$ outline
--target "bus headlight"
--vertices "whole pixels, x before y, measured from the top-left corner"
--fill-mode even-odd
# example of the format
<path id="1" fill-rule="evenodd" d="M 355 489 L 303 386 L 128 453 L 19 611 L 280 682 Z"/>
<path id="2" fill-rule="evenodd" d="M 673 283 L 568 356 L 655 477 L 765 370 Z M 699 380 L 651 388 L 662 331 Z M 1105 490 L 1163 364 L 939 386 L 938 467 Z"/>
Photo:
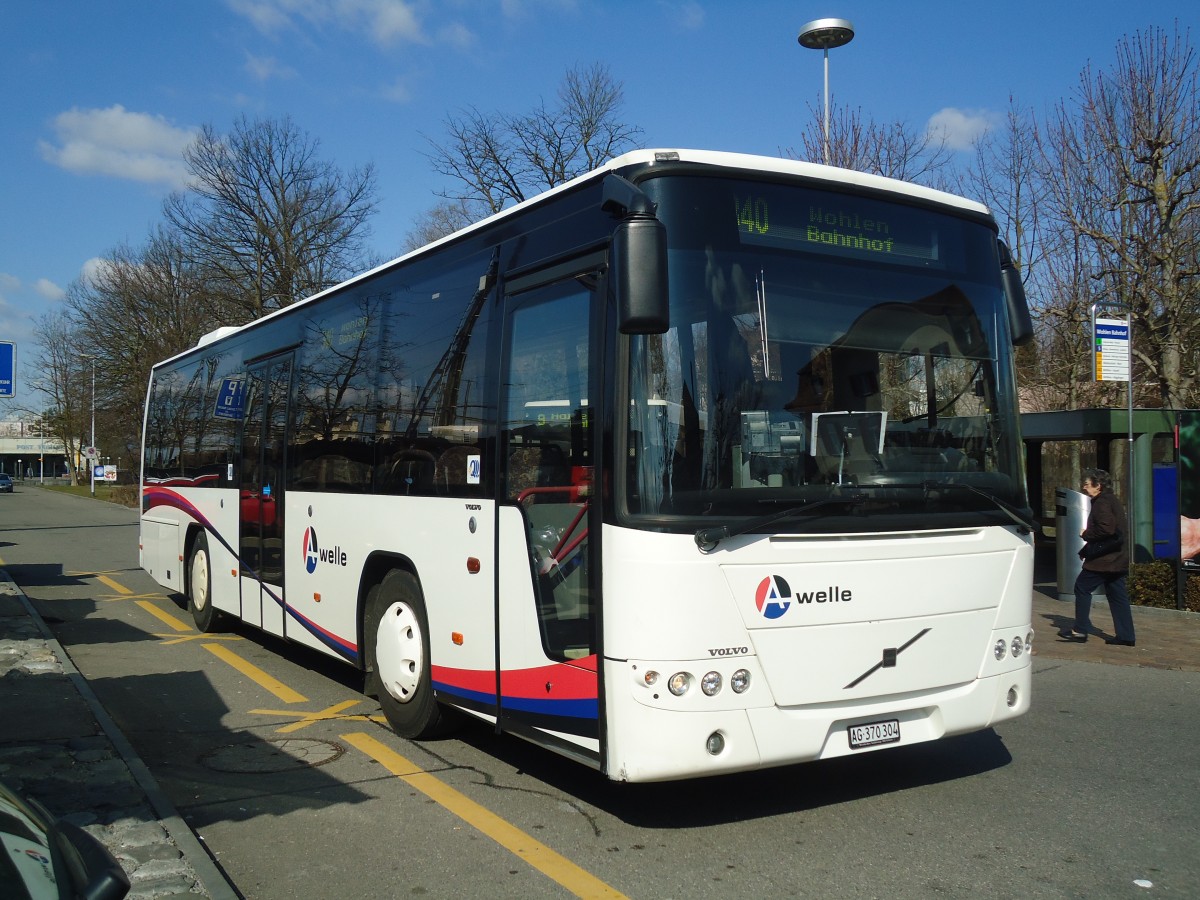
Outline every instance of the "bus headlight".
<path id="1" fill-rule="evenodd" d="M 671 676 L 668 682 L 668 688 L 671 693 L 676 696 L 683 696 L 689 689 L 692 680 L 690 674 L 683 672 L 679 672 Z"/>
<path id="2" fill-rule="evenodd" d="M 739 669 L 733 673 L 730 679 L 730 685 L 735 694 L 740 694 L 746 691 L 750 684 L 750 673 L 745 669 Z"/>
<path id="3" fill-rule="evenodd" d="M 1012 639 L 1011 647 L 1010 649 L 1013 657 L 1015 658 L 1020 657 L 1024 650 L 1024 646 L 1021 637 L 1018 635 Z"/>
<path id="4" fill-rule="evenodd" d="M 711 671 L 704 675 L 701 681 L 701 689 L 706 696 L 714 696 L 721 690 L 723 681 L 719 672 Z"/>
<path id="5" fill-rule="evenodd" d="M 997 640 L 994 649 L 994 655 L 996 660 L 1001 660 L 1006 656 L 1007 650 L 1007 642 L 1002 638 Z"/>

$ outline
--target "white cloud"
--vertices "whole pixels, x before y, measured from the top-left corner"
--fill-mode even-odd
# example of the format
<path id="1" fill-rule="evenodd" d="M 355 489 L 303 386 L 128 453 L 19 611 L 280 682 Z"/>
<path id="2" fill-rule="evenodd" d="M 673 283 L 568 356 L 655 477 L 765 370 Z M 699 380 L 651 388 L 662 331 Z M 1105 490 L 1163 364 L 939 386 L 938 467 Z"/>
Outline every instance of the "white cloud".
<path id="1" fill-rule="evenodd" d="M 384 86 L 380 91 L 381 95 L 384 99 L 394 103 L 405 104 L 409 103 L 412 99 L 413 94 L 407 82 L 402 78 L 394 81 L 390 84 Z"/>
<path id="2" fill-rule="evenodd" d="M 108 261 L 100 257 L 93 257 L 84 262 L 81 268 L 79 279 L 86 284 L 93 285 L 96 283 L 96 279 L 102 275 L 104 270 L 111 264 Z"/>
<path id="3" fill-rule="evenodd" d="M 545 10 L 549 9 L 551 13 L 558 12 L 579 12 L 579 0 L 501 0 L 500 5 L 503 17 L 510 20 L 518 20 L 539 15 L 543 15 Z"/>
<path id="4" fill-rule="evenodd" d="M 462 50 L 466 50 L 475 46 L 478 42 L 477 35 L 460 22 L 453 22 L 439 29 L 437 37 L 440 43 Z"/>
<path id="5" fill-rule="evenodd" d="M 247 18 L 256 28 L 267 34 L 274 35 L 287 28 L 296 28 L 300 21 L 320 27 L 332 24 L 347 30 L 364 33 L 378 44 L 389 45 L 398 42 L 423 43 L 427 40 L 416 12 L 416 4 L 402 0 L 227 0 L 228 5 L 234 12 Z"/>
<path id="6" fill-rule="evenodd" d="M 273 78 L 282 79 L 290 79 L 296 76 L 296 70 L 291 67 L 280 63 L 275 57 L 261 57 L 246 53 L 245 69 L 256 79 L 260 81 L 266 81 Z"/>
<path id="7" fill-rule="evenodd" d="M 41 278 L 36 281 L 34 285 L 34 289 L 39 295 L 48 300 L 55 301 L 60 300 L 66 296 L 65 291 L 53 282 L 45 278 Z"/>
<path id="8" fill-rule="evenodd" d="M 19 278 L 4 272 L 0 272 L 0 295 L 7 294 L 15 292 L 21 288 L 21 282 Z"/>
<path id="9" fill-rule="evenodd" d="M 683 2 L 677 2 L 661 3 L 674 20 L 677 27 L 690 31 L 701 29 L 704 25 L 706 20 L 706 11 L 700 4 L 689 0 Z"/>
<path id="10" fill-rule="evenodd" d="M 151 183 L 163 183 L 175 188 L 183 187 L 188 177 L 181 153 L 194 136 L 194 130 L 175 128 L 160 116 L 128 111 L 118 104 L 106 109 L 73 109 L 59 114 L 53 122 L 58 144 L 40 140 L 39 147 L 44 160 L 77 174 L 98 174 Z"/>
<path id="11" fill-rule="evenodd" d="M 934 114 L 927 123 L 927 130 L 945 138 L 947 147 L 952 150 L 958 151 L 971 149 L 981 136 L 998 121 L 998 113 L 986 110 L 964 110 L 948 107 Z"/>

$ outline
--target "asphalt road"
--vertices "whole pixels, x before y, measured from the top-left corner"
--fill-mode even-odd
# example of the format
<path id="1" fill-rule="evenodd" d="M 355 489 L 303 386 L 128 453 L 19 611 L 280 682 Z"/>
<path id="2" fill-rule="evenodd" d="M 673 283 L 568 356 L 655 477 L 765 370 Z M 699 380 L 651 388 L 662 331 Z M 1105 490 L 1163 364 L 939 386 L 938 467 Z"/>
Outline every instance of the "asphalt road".
<path id="1" fill-rule="evenodd" d="M 19 485 L 14 495 L 0 497 L 0 558 L 52 627 L 58 639 L 182 815 L 245 897 L 544 897 L 622 895 L 633 897 L 1200 897 L 1200 673 L 1035 658 L 1033 711 L 995 731 L 811 765 L 688 783 L 632 786 L 610 783 L 586 768 L 475 724 L 448 740 L 417 745 L 397 738 L 371 717 L 379 713 L 350 670 L 247 629 L 216 636 L 195 633 L 180 597 L 167 595 L 137 568 L 137 512 Z"/>

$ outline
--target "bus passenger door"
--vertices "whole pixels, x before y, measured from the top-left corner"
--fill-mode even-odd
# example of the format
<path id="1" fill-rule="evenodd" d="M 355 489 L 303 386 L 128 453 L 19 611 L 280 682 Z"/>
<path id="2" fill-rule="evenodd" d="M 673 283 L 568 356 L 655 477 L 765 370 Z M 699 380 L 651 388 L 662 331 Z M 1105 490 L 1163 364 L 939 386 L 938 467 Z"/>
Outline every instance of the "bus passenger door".
<path id="1" fill-rule="evenodd" d="M 239 494 L 239 541 L 241 608 L 243 619 L 272 633 L 282 634 L 284 614 L 284 501 L 287 428 L 292 367 L 292 358 L 288 355 L 253 366 L 248 370 L 241 454 Z"/>
<path id="2" fill-rule="evenodd" d="M 588 540 L 592 498 L 593 432 L 589 415 L 592 391 L 591 362 L 595 357 L 591 336 L 596 293 L 593 273 L 584 271 L 515 293 L 512 281 L 507 286 L 501 410 L 501 494 L 498 512 L 500 585 L 497 607 L 502 725 L 596 761 L 599 753 L 598 728 L 597 621 L 594 608 L 598 571 L 591 558 L 596 541 Z"/>

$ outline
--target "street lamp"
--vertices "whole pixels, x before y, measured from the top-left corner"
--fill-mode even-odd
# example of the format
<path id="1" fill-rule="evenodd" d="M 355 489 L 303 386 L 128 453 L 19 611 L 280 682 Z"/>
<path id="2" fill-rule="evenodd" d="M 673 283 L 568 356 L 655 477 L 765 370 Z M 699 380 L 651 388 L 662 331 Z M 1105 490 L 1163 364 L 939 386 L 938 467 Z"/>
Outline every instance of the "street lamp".
<path id="1" fill-rule="evenodd" d="M 831 160 L 830 141 L 829 65 L 828 60 L 828 49 L 846 45 L 854 38 L 854 30 L 850 21 L 838 18 L 824 18 L 811 21 L 803 26 L 798 36 L 799 44 L 808 49 L 822 49 L 824 57 L 824 161 L 828 166 Z"/>

